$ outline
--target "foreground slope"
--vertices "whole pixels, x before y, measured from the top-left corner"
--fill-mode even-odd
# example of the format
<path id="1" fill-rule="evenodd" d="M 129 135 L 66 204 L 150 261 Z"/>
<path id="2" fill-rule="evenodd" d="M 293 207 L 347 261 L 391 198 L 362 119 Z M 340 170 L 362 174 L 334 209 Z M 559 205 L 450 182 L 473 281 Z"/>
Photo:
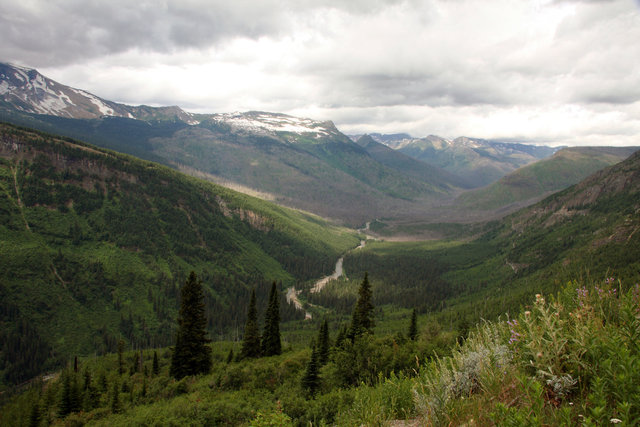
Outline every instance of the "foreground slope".
<path id="1" fill-rule="evenodd" d="M 56 354 L 66 356 L 114 350 L 119 336 L 137 346 L 168 344 L 173 336 L 178 290 L 191 269 L 203 279 L 212 335 L 222 336 L 243 322 L 244 306 L 252 288 L 257 287 L 259 298 L 266 298 L 267 285 L 274 280 L 287 285 L 329 273 L 339 254 L 358 243 L 357 237 L 347 230 L 335 227 L 312 215 L 279 207 L 178 173 L 162 166 L 76 142 L 6 125 L 0 125 L 0 265 L 0 310 L 3 340 L 8 343 L 1 355 L 4 376 L 16 382 L 40 368 Z"/>

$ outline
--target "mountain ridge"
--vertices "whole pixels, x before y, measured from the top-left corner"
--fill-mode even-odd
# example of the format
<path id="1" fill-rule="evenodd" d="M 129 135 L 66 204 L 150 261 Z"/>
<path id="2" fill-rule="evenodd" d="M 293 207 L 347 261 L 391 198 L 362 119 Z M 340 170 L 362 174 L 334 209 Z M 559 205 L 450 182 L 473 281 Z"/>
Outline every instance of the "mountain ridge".
<path id="1" fill-rule="evenodd" d="M 394 149 L 419 160 L 439 167 L 464 179 L 475 188 L 483 187 L 520 167 L 549 156 L 562 147 L 539 146 L 519 143 L 509 143 L 478 138 L 460 137 L 449 139 L 433 135 L 422 138 L 414 138 L 406 134 L 388 135 L 376 134 L 374 139 Z"/>

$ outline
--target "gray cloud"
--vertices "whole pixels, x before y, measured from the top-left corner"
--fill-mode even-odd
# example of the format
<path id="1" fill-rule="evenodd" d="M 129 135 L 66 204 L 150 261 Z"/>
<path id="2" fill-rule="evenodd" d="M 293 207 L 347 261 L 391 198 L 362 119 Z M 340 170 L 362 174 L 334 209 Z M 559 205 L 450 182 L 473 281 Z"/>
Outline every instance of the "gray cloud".
<path id="1" fill-rule="evenodd" d="M 275 36 L 289 30 L 297 19 L 317 9 L 341 9 L 353 14 L 370 14 L 401 0 L 348 1 L 332 0 L 319 1 L 253 0 L 188 0 L 140 1 L 118 0 L 103 1 L 97 0 L 74 0 L 26 2 L 0 2 L 0 36 L 3 41 L 2 55 L 7 59 L 19 59 L 34 66 L 58 66 L 135 49 L 157 52 L 171 52 L 179 49 L 208 47 L 232 37 L 243 37 L 255 39 L 265 36 Z"/>
<path id="2" fill-rule="evenodd" d="M 263 109 L 335 120 L 347 130 L 431 133 L 540 140 L 595 140 L 615 134 L 628 141 L 640 136 L 640 78 L 640 1 L 620 0 L 597 1 L 581 0 L 518 1 L 498 0 L 261 0 L 213 1 L 197 0 L 131 1 L 63 0 L 52 2 L 0 2 L 0 58 L 39 68 L 61 82 L 86 89 L 106 98 L 134 104 L 177 104 L 198 112 Z"/>

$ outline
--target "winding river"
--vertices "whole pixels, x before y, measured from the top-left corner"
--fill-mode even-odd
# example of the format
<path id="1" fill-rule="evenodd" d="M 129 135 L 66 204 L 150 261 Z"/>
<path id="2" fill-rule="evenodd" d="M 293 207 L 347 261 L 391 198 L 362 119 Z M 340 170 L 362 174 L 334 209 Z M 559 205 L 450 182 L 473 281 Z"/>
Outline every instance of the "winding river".
<path id="1" fill-rule="evenodd" d="M 311 293 L 319 293 L 331 280 L 335 280 L 343 275 L 343 269 L 344 255 L 338 259 L 336 263 L 334 272 L 330 275 L 322 278 L 315 282 L 313 286 L 310 290 Z M 296 290 L 295 287 L 290 287 L 287 292 L 286 299 L 289 304 L 293 303 L 297 310 L 304 310 L 304 308 L 298 297 L 302 290 Z M 360 245 L 351 250 L 357 250 L 365 247 L 366 243 L 366 240 L 361 240 Z M 312 314 L 306 311 L 305 312 L 305 320 L 309 320 L 312 319 Z M 368 222 L 365 230 L 368 229 L 369 224 Z"/>

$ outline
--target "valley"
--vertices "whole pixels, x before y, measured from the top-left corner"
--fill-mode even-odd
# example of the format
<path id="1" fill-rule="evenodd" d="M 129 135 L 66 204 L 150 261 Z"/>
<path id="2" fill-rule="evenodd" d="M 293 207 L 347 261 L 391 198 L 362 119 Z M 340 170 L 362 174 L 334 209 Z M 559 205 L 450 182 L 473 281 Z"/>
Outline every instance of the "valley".
<path id="1" fill-rule="evenodd" d="M 462 137 L 454 139 L 376 134 L 348 137 L 330 122 L 264 112 L 193 114 L 176 107 L 135 107 L 115 103 L 52 81 L 33 70 L 3 65 L 0 137 L 0 374 L 1 425 L 24 425 L 33 414 L 35 425 L 152 425 L 385 425 L 399 419 L 444 425 L 478 418 L 488 425 L 519 424 L 527 407 L 537 405 L 547 424 L 571 424 L 581 416 L 594 420 L 623 416 L 631 425 L 640 408 L 613 394 L 616 385 L 638 394 L 637 346 L 633 344 L 640 332 L 636 285 L 640 280 L 640 154 L 635 147 L 546 147 Z M 201 283 L 204 332 L 210 339 L 212 368 L 206 373 L 177 378 L 170 373 L 182 310 L 180 292 L 192 271 Z M 562 319 L 554 333 L 591 339 L 592 346 L 570 339 L 548 356 L 535 331 L 548 326 L 550 317 Z M 612 360 L 611 349 L 621 347 L 632 379 L 626 383 L 593 360 Z M 268 354 L 260 340 L 271 333 L 275 322 L 281 351 Z M 505 384 L 504 374 L 487 367 L 497 361 L 517 379 Z M 584 327 L 566 313 L 578 313 L 593 322 Z M 550 363 L 554 371 L 541 363 L 532 372 L 529 356 Z M 252 332 L 259 345 L 250 356 L 246 349 Z M 469 408 L 470 402 L 491 403 L 491 411 Z M 530 341 L 513 345 L 516 332 Z M 55 379 L 39 380 L 45 372 L 55 372 Z"/>

